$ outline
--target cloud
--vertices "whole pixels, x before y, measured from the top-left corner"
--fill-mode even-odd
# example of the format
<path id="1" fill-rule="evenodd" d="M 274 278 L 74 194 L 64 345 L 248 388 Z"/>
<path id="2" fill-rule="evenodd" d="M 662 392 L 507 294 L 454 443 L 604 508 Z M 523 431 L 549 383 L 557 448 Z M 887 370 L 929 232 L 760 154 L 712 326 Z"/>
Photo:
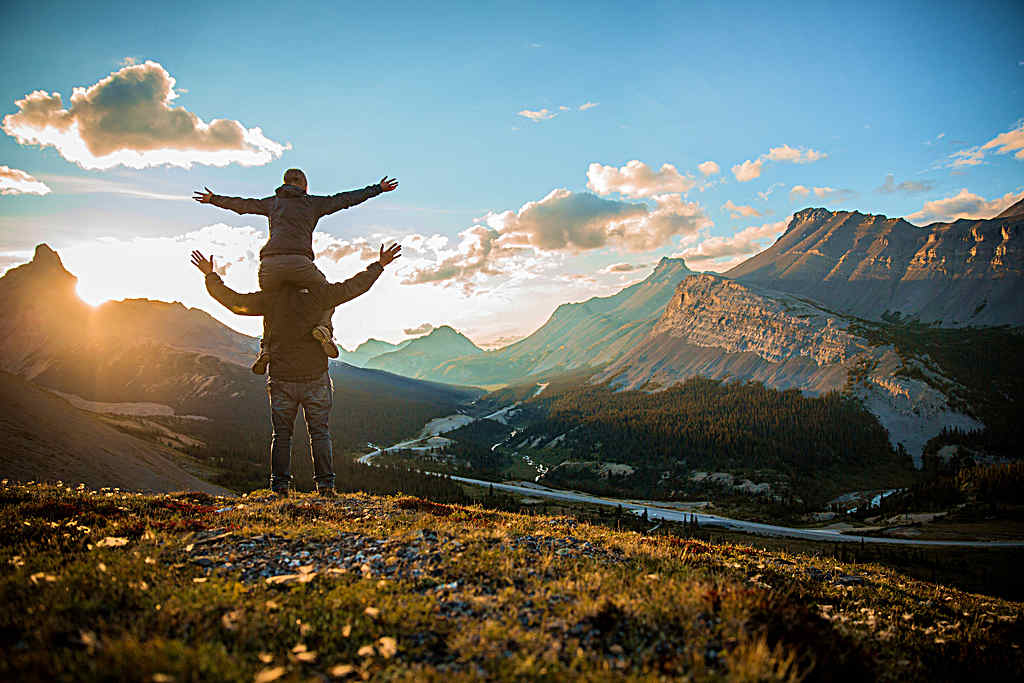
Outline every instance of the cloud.
<path id="1" fill-rule="evenodd" d="M 404 328 L 403 330 L 404 334 L 411 336 L 417 336 L 430 333 L 435 328 L 431 323 L 427 322 L 412 328 Z"/>
<path id="2" fill-rule="evenodd" d="M 631 198 L 643 198 L 665 193 L 686 193 L 696 185 L 696 180 L 689 174 L 684 176 L 671 164 L 663 164 L 658 172 L 639 160 L 632 160 L 620 168 L 594 163 L 590 164 L 587 172 L 588 180 L 587 187 L 600 195 L 618 193 Z"/>
<path id="3" fill-rule="evenodd" d="M 936 222 L 950 222 L 960 219 L 981 219 L 992 218 L 1024 197 L 1024 191 L 1008 193 L 1001 197 L 991 200 L 986 200 L 981 196 L 974 194 L 963 188 L 956 195 L 942 199 L 925 202 L 922 209 L 906 216 L 906 220 L 916 223 L 925 224 Z"/>
<path id="4" fill-rule="evenodd" d="M 733 218 L 748 217 L 759 217 L 763 215 L 762 213 L 751 206 L 745 205 L 737 205 L 732 202 L 732 200 L 727 200 L 725 204 L 723 204 L 722 209 L 728 211 Z"/>
<path id="5" fill-rule="evenodd" d="M 780 221 L 746 228 L 729 237 L 709 237 L 695 246 L 673 255 L 673 257 L 682 257 L 689 265 L 715 270 L 724 270 L 737 262 L 763 250 L 767 246 L 767 242 L 776 238 L 784 232 L 792 216 Z M 727 263 L 711 264 L 722 259 L 730 259 Z"/>
<path id="6" fill-rule="evenodd" d="M 762 170 L 763 160 L 760 159 L 756 160 L 747 160 L 740 164 L 732 166 L 731 170 L 738 182 L 746 182 L 760 177 Z"/>
<path id="7" fill-rule="evenodd" d="M 637 264 L 623 263 L 610 264 L 598 272 L 604 274 L 626 273 L 644 269 L 649 265 L 645 263 Z"/>
<path id="8" fill-rule="evenodd" d="M 770 148 L 768 153 L 760 155 L 756 160 L 747 160 L 740 164 L 734 165 L 731 169 L 738 182 L 746 182 L 760 177 L 765 163 L 769 161 L 778 162 L 786 162 L 802 164 L 811 163 L 827 157 L 827 154 L 813 149 L 795 148 L 785 144 L 779 147 Z"/>
<path id="9" fill-rule="evenodd" d="M 608 199 L 588 193 L 575 193 L 565 189 L 556 189 L 540 200 L 526 203 L 517 211 L 492 212 L 481 218 L 479 223 L 459 233 L 458 243 L 451 248 L 446 237 L 437 238 L 434 262 L 424 262 L 405 272 L 403 284 L 442 283 L 461 286 L 469 292 L 487 278 L 495 276 L 528 277 L 540 269 L 556 264 L 563 256 L 611 246 L 630 252 L 643 252 L 666 246 L 677 234 L 689 239 L 713 224 L 698 203 L 686 201 L 678 194 L 663 194 L 652 197 L 656 206 Z"/>
<path id="10" fill-rule="evenodd" d="M 38 180 L 31 175 L 18 169 L 11 168 L 5 165 L 0 165 L 0 195 L 34 194 L 42 196 L 51 192 L 50 188 L 44 183 Z"/>
<path id="11" fill-rule="evenodd" d="M 978 165 L 984 163 L 986 152 L 990 150 L 997 154 L 1007 154 L 1015 151 L 1014 158 L 1024 161 L 1024 119 L 1012 129 L 1000 134 L 982 145 L 967 148 L 958 151 L 949 156 L 950 162 L 946 167 L 955 168 Z"/>
<path id="12" fill-rule="evenodd" d="M 800 197 L 807 197 L 812 194 L 817 198 L 844 199 L 848 198 L 856 194 L 850 190 L 827 187 L 815 187 L 809 188 L 802 185 L 795 185 L 790 191 L 790 197 L 792 201 Z"/>
<path id="13" fill-rule="evenodd" d="M 887 174 L 884 183 L 875 191 L 885 194 L 890 194 L 900 192 L 907 194 L 911 194 L 929 191 L 933 189 L 933 183 L 930 181 L 924 181 L 920 182 L 914 181 L 904 181 L 897 184 L 893 174 Z"/>
<path id="14" fill-rule="evenodd" d="M 698 165 L 698 169 L 704 176 L 708 176 L 720 173 L 720 167 L 716 162 L 709 160 Z"/>
<path id="15" fill-rule="evenodd" d="M 351 241 L 341 240 L 317 231 L 314 235 L 314 254 L 316 259 L 326 259 L 337 262 L 353 254 L 358 254 L 363 260 L 375 259 L 379 257 L 379 248 L 372 245 L 364 238 L 357 238 Z"/>
<path id="16" fill-rule="evenodd" d="M 600 103 L 588 101 L 578 107 L 580 111 L 585 111 L 598 106 Z"/>
<path id="17" fill-rule="evenodd" d="M 56 187 L 56 191 L 60 194 L 120 194 L 167 201 L 191 201 L 191 196 L 185 194 L 175 195 L 153 192 L 127 184 L 105 179 L 83 176 L 76 176 L 47 174 L 41 177 Z"/>
<path id="18" fill-rule="evenodd" d="M 524 117 L 536 122 L 551 119 L 557 116 L 557 112 L 553 112 L 545 108 L 538 110 L 531 110 L 525 109 L 516 113 L 518 115 Z"/>
<path id="19" fill-rule="evenodd" d="M 827 154 L 811 149 L 796 149 L 784 144 L 780 147 L 770 148 L 768 154 L 763 156 L 766 160 L 777 161 L 783 161 L 801 164 L 814 162 L 826 157 Z"/>
<path id="20" fill-rule="evenodd" d="M 91 86 L 73 88 L 70 108 L 65 108 L 60 94 L 37 90 L 16 101 L 18 112 L 3 117 L 3 130 L 23 145 L 52 146 L 66 159 L 88 169 L 108 169 L 120 164 L 132 168 L 168 165 L 189 168 L 195 163 L 218 166 L 234 163 L 248 166 L 266 164 L 291 147 L 266 138 L 260 128 L 247 128 L 233 119 L 215 119 L 207 123 L 182 107 L 171 106 L 178 94 L 175 90 L 175 79 L 158 63 L 147 60 L 144 64 L 127 65 Z"/>
<path id="21" fill-rule="evenodd" d="M 1015 152 L 1014 157 L 1020 160 L 1024 160 L 1024 121 L 1021 121 L 1016 128 L 1000 134 L 988 142 L 982 145 L 981 149 L 986 150 L 992 149 L 998 154 L 1005 154 L 1011 152 Z"/>
<path id="22" fill-rule="evenodd" d="M 757 192 L 757 194 L 761 200 L 766 201 L 776 189 L 785 185 L 785 183 L 779 182 L 770 185 L 765 191 L 761 191 Z"/>

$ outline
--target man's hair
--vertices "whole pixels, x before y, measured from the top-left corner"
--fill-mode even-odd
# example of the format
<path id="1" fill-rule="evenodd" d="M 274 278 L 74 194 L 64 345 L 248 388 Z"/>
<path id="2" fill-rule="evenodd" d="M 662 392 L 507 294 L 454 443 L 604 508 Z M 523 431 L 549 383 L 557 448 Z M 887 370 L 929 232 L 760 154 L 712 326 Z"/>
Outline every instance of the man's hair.
<path id="1" fill-rule="evenodd" d="M 302 170 L 295 168 L 291 168 L 286 170 L 283 177 L 283 183 L 293 185 L 300 187 L 304 187 L 307 186 L 307 180 L 305 175 Z"/>

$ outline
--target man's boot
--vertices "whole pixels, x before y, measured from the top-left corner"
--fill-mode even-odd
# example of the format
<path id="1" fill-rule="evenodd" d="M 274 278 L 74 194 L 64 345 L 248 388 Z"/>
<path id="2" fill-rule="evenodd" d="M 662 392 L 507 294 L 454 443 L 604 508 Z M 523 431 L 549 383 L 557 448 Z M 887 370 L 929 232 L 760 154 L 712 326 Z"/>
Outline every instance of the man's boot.
<path id="1" fill-rule="evenodd" d="M 339 350 L 333 338 L 332 331 L 327 327 L 323 325 L 318 325 L 312 329 L 312 335 L 321 345 L 328 357 L 333 358 L 337 358 L 340 354 Z"/>

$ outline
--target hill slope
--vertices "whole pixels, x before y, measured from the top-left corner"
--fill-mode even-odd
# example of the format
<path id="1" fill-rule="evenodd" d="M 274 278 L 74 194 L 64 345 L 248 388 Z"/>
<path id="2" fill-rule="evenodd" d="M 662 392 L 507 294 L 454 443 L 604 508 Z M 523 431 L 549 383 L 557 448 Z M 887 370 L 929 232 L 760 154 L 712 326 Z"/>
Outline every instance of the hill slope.
<path id="1" fill-rule="evenodd" d="M 219 495 L 230 494 L 226 489 L 210 484 L 183 470 L 180 464 L 181 454 L 119 431 L 93 414 L 74 408 L 65 400 L 7 373 L 0 372 L 0 405 L 4 406 L 0 419 L 0 440 L 5 445 L 0 451 L 0 471 L 4 476 L 22 480 L 63 481 L 69 484 L 83 483 L 90 487 L 116 487 L 124 489 L 158 492 L 196 490 Z"/>
<path id="2" fill-rule="evenodd" d="M 347 495 L 329 503 L 305 496 L 274 502 L 191 496 L 98 495 L 48 487 L 4 486 L 0 491 L 0 555 L 8 568 L 0 578 L 0 626 L 12 647 L 0 663 L 0 672 L 9 680 L 97 679 L 188 680 L 196 677 L 246 681 L 348 677 L 423 680 L 743 680 L 828 681 L 973 679 L 1014 681 L 1024 673 L 1022 604 L 913 579 L 879 566 L 669 535 L 651 536 L 578 522 L 572 518 L 512 514 L 414 499 Z"/>

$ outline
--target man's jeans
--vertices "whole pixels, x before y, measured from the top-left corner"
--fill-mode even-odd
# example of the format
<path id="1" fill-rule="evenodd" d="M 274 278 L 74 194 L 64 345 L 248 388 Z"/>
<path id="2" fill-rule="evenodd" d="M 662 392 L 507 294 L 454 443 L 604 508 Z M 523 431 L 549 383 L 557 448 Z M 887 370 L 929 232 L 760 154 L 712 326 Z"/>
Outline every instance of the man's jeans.
<path id="1" fill-rule="evenodd" d="M 269 291 L 287 283 L 302 287 L 311 287 L 327 284 L 326 276 L 319 270 L 311 260 L 301 255 L 278 255 L 261 258 L 258 273 L 258 279 L 261 290 Z M 324 310 L 323 316 L 318 324 L 326 326 L 333 333 L 332 319 L 334 312 L 334 308 Z M 264 319 L 264 333 L 260 343 L 263 349 L 266 336 L 266 325 Z"/>
<path id="2" fill-rule="evenodd" d="M 333 385 L 326 371 L 319 379 L 306 382 L 292 382 L 270 379 L 268 383 L 273 429 L 271 452 L 271 471 L 270 486 L 275 491 L 286 491 L 291 481 L 291 443 L 295 419 L 300 405 L 303 410 L 310 439 L 314 469 L 314 480 L 318 490 L 333 489 L 335 481 L 332 447 L 328 424 L 333 401 Z"/>

